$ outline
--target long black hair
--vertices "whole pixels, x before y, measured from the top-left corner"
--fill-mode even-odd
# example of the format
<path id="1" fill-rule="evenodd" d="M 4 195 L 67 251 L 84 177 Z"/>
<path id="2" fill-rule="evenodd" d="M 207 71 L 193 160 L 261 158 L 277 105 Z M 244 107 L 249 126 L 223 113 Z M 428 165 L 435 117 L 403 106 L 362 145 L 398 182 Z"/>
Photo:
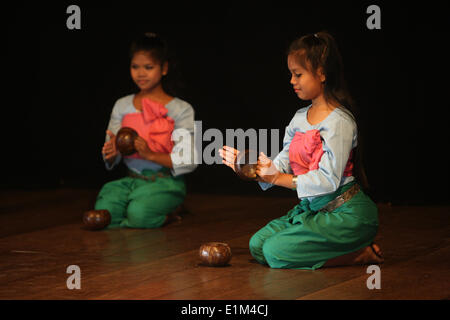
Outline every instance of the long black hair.
<path id="1" fill-rule="evenodd" d="M 184 86 L 181 80 L 177 60 L 173 51 L 169 49 L 168 41 L 160 35 L 152 32 L 146 32 L 135 37 L 131 44 L 129 54 L 131 60 L 135 54 L 142 51 L 149 53 L 151 57 L 155 60 L 162 66 L 166 63 L 168 63 L 169 72 L 161 80 L 164 91 L 175 97 Z"/>
<path id="2" fill-rule="evenodd" d="M 324 89 L 324 97 L 327 102 L 338 102 L 340 109 L 351 115 L 357 125 L 358 131 L 358 139 L 357 146 L 353 153 L 354 161 L 354 175 L 363 188 L 369 188 L 368 180 L 364 169 L 362 155 L 362 139 L 358 122 L 359 115 L 357 107 L 348 90 L 344 75 L 344 70 L 342 58 L 335 40 L 327 31 L 322 31 L 317 33 L 305 35 L 292 42 L 286 55 L 295 57 L 297 62 L 304 68 L 316 75 L 320 68 L 325 76 Z"/>

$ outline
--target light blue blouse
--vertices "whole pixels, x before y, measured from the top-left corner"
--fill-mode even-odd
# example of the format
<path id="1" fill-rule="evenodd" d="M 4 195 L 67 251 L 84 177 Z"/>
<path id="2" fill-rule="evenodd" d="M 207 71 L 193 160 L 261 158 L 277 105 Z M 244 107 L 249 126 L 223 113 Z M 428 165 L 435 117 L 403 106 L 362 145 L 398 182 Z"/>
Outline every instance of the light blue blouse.
<path id="1" fill-rule="evenodd" d="M 286 127 L 282 150 L 273 160 L 274 164 L 280 172 L 293 174 L 289 161 L 289 150 L 290 144 L 296 132 L 299 131 L 303 133 L 310 130 L 319 130 L 322 140 L 323 154 L 319 163 L 319 168 L 298 176 L 297 181 L 297 194 L 299 199 L 306 198 L 310 200 L 316 197 L 331 193 L 340 187 L 354 180 L 354 176 L 345 177 L 343 174 L 348 161 L 351 150 L 357 146 L 357 126 L 350 112 L 342 107 L 336 108 L 320 123 L 311 126 L 307 119 L 307 113 L 311 105 L 297 111 L 287 127 Z M 273 186 L 272 184 L 258 182 L 264 191 Z"/>
<path id="2" fill-rule="evenodd" d="M 175 144 L 170 155 L 172 159 L 173 165 L 171 172 L 173 176 L 177 176 L 191 172 L 198 166 L 194 162 L 194 110 L 190 104 L 183 100 L 176 97 L 164 106 L 168 109 L 167 115 L 175 121 L 174 130 L 181 128 L 187 129 L 191 136 L 190 147 L 188 141 L 181 139 Z M 122 119 L 125 114 L 139 112 L 134 106 L 133 101 L 135 94 L 131 94 L 117 100 L 113 108 L 108 126 L 108 129 L 116 135 L 121 127 Z M 140 173 L 145 169 L 158 170 L 163 167 L 156 163 L 144 159 L 128 158 L 124 158 L 124 162 L 127 167 L 134 172 Z M 191 151 L 191 161 L 187 164 L 177 164 L 173 157 L 182 150 L 188 150 L 189 146 Z M 122 160 L 120 152 L 114 163 L 110 165 L 105 160 L 105 165 L 108 170 L 112 169 Z M 106 142 L 110 139 L 106 134 Z"/>

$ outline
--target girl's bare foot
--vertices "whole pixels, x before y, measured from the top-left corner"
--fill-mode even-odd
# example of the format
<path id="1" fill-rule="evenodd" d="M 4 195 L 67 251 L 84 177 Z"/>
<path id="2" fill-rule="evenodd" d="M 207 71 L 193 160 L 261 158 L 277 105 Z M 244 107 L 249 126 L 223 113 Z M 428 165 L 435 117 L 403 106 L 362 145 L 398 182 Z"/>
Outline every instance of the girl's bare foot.
<path id="1" fill-rule="evenodd" d="M 373 243 L 372 244 L 355 252 L 350 253 L 345 255 L 334 258 L 329 260 L 325 263 L 324 267 L 335 266 L 356 265 L 373 264 L 380 264 L 384 262 L 381 249 L 377 244 Z"/>
<path id="2" fill-rule="evenodd" d="M 381 250 L 377 244 L 374 243 L 358 251 L 359 255 L 354 259 L 354 263 L 357 264 L 379 264 L 384 262 L 384 261 Z"/>
<path id="3" fill-rule="evenodd" d="M 163 226 L 173 222 L 182 220 L 181 214 L 185 211 L 185 209 L 183 204 L 182 204 L 178 207 L 172 212 L 167 215 L 165 220 L 163 224 Z"/>

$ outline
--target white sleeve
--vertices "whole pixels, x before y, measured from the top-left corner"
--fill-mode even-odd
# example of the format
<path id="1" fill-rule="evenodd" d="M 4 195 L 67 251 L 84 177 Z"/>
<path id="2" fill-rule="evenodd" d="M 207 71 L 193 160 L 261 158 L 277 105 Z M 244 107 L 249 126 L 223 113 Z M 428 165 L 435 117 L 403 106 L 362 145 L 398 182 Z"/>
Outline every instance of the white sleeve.
<path id="1" fill-rule="evenodd" d="M 194 109 L 187 103 L 187 107 L 183 109 L 179 115 L 174 120 L 175 122 L 173 138 L 178 132 L 182 137 L 177 139 L 170 155 L 173 167 L 171 170 L 172 175 L 175 176 L 186 174 L 195 170 L 198 164 L 194 164 L 194 115 Z M 179 159 L 183 152 L 189 152 L 188 156 L 183 158 L 183 162 Z M 184 159 L 188 159 L 185 162 Z"/>
<path id="2" fill-rule="evenodd" d="M 121 127 L 122 115 L 120 114 L 119 105 L 118 101 L 117 100 L 113 108 L 110 119 L 107 129 L 114 133 L 116 135 L 120 128 Z M 120 163 L 122 157 L 119 151 L 118 155 L 115 160 L 111 165 L 106 161 L 104 157 L 103 158 L 107 170 L 112 170 L 116 165 Z M 109 141 L 110 139 L 109 135 L 107 133 L 106 135 L 105 142 Z"/>

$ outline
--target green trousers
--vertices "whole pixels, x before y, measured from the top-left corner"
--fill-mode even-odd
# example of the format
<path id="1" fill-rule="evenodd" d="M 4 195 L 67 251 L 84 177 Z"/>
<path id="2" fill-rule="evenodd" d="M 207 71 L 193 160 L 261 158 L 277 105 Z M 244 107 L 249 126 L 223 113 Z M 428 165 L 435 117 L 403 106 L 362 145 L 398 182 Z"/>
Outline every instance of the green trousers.
<path id="1" fill-rule="evenodd" d="M 106 183 L 102 188 L 98 194 L 95 206 L 95 210 L 105 209 L 109 211 L 111 215 L 111 223 L 108 228 L 128 227 L 131 228 L 156 228 L 162 226 L 165 221 L 167 215 L 173 211 L 183 203 L 186 193 L 184 178 L 171 176 L 169 169 L 164 168 L 158 172 L 151 170 L 143 170 L 142 175 L 148 177 L 149 181 L 141 178 L 127 177 Z"/>
<path id="2" fill-rule="evenodd" d="M 285 215 L 270 222 L 251 237 L 249 244 L 250 252 L 255 259 L 262 264 L 266 264 L 273 268 L 282 268 L 314 270 L 323 266 L 327 260 L 356 251 L 372 243 L 378 230 L 378 210 L 374 202 L 361 190 L 349 200 L 331 212 L 322 212 L 318 210 L 356 183 L 350 182 L 336 190 L 333 194 L 325 195 L 312 200 L 304 199 Z"/>

